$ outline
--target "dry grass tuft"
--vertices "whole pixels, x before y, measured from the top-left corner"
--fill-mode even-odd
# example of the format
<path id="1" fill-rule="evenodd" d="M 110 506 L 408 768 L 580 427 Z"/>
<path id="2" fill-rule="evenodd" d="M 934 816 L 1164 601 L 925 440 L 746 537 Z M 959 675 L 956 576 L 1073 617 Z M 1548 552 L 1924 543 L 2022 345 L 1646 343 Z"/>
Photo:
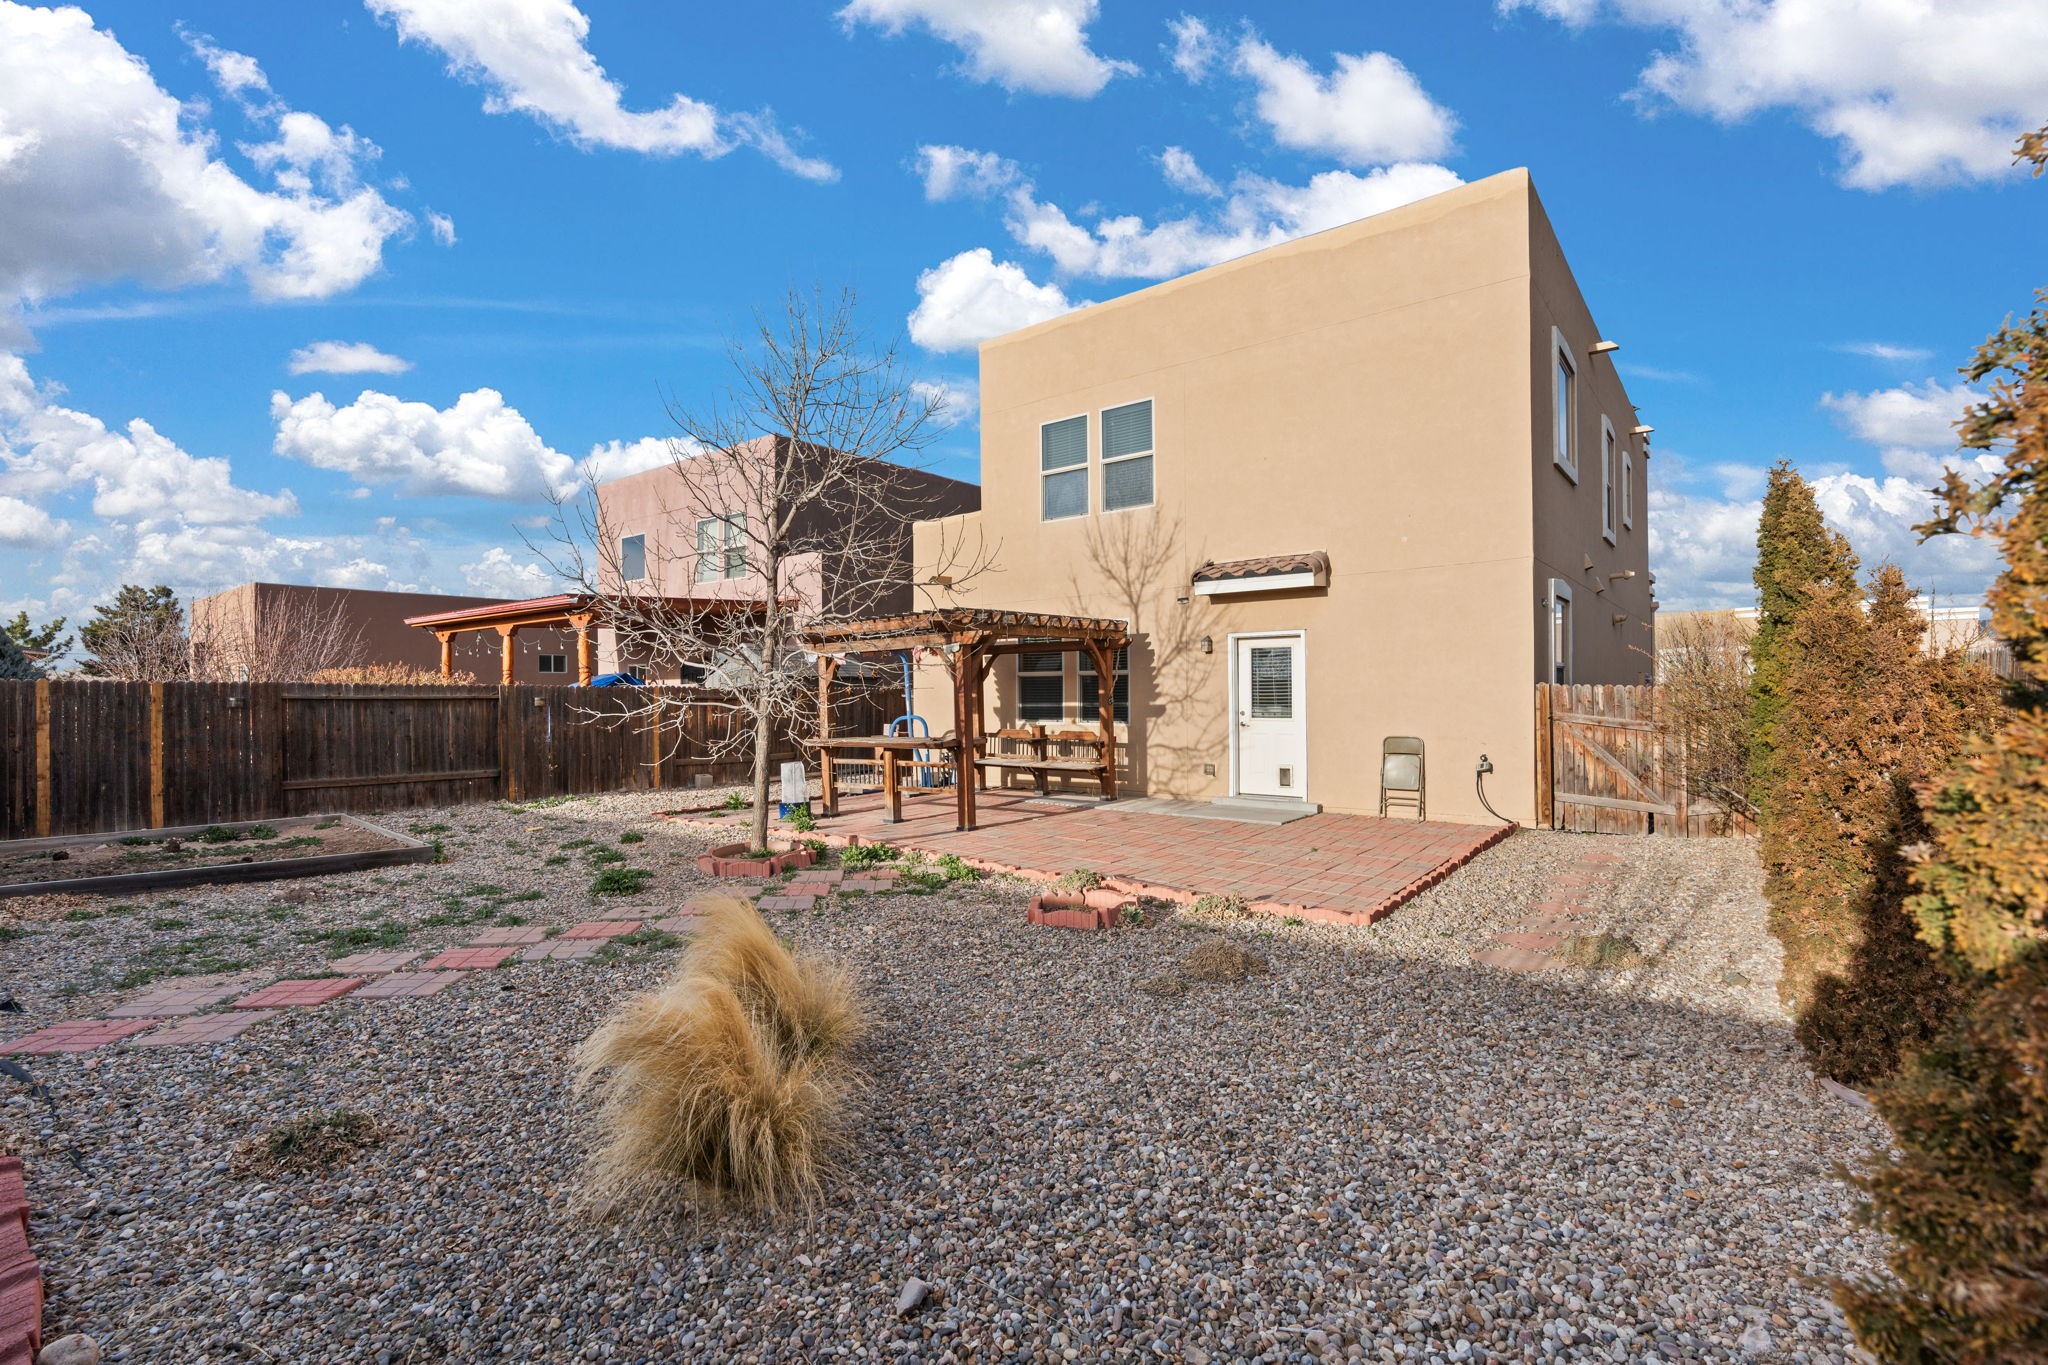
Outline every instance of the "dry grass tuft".
<path id="1" fill-rule="evenodd" d="M 1187 983 L 1181 978 L 1172 974 L 1161 974 L 1140 983 L 1138 989 L 1143 993 L 1162 999 L 1168 999 L 1180 996 L 1187 990 Z"/>
<path id="2" fill-rule="evenodd" d="M 323 1170 L 336 1166 L 359 1150 L 382 1143 L 391 1131 L 376 1119 L 359 1112 L 343 1110 L 305 1116 L 238 1144 L 231 1157 L 230 1168 L 235 1174 L 263 1176 Z"/>
<path id="3" fill-rule="evenodd" d="M 596 1098 L 599 1141 L 587 1169 L 588 1194 L 602 1207 L 616 1208 L 630 1199 L 680 1184 L 702 1197 L 730 1199 L 769 1210 L 815 1201 L 844 1134 L 844 1116 L 858 1085 L 847 1051 L 863 1025 L 862 1011 L 844 970 L 813 958 L 792 956 L 748 902 L 725 898 L 704 904 L 696 936 L 669 983 L 624 1001 L 578 1051 L 578 1091 Z"/>
<path id="4" fill-rule="evenodd" d="M 1190 980 L 1211 983 L 1239 983 L 1252 975 L 1265 973 L 1270 969 L 1266 960 L 1228 939 L 1220 936 L 1205 940 L 1185 954 L 1180 964 L 1180 974 Z"/>
<path id="5" fill-rule="evenodd" d="M 1623 970 L 1643 966 L 1650 960 L 1634 941 L 1625 937 L 1603 933 L 1592 935 L 1574 935 L 1566 939 L 1558 951 L 1561 958 L 1567 965 L 1591 969 Z"/>

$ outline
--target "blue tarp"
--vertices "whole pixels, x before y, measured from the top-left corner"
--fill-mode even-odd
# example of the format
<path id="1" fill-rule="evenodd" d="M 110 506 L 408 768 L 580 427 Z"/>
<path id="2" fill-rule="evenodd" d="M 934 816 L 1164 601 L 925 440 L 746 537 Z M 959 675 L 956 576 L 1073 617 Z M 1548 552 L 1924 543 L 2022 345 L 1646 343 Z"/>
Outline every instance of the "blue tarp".
<path id="1" fill-rule="evenodd" d="M 631 673 L 614 672 L 595 676 L 591 681 L 590 686 L 644 686 L 643 681 Z"/>

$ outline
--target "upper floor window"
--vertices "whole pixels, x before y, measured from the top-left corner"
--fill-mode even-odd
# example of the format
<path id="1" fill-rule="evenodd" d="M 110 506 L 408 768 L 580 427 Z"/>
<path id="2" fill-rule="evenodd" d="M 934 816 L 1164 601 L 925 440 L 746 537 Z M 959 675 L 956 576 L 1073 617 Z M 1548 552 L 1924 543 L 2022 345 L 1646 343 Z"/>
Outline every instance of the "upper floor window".
<path id="1" fill-rule="evenodd" d="M 746 571 L 745 538 L 745 515 L 734 511 L 718 517 L 701 519 L 696 524 L 696 581 L 701 583 L 743 577 Z"/>
<path id="2" fill-rule="evenodd" d="M 1085 515 L 1089 512 L 1088 463 L 1088 417 L 1084 414 L 1045 424 L 1041 427 L 1042 519 L 1047 521 Z"/>
<path id="3" fill-rule="evenodd" d="M 1549 609 L 1549 653 L 1551 682 L 1567 685 L 1573 681 L 1573 605 L 1570 587 L 1564 581 L 1552 579 Z"/>
<path id="4" fill-rule="evenodd" d="M 1615 500 L 1618 452 L 1615 434 L 1610 421 L 1603 416 L 1601 426 L 1601 495 L 1604 538 L 1610 543 L 1616 542 L 1616 519 Z"/>
<path id="5" fill-rule="evenodd" d="M 1632 450 L 1624 448 L 1621 455 L 1621 517 L 1623 526 L 1632 530 L 1634 524 L 1633 511 L 1634 498 L 1633 477 L 1634 459 Z"/>
<path id="6" fill-rule="evenodd" d="M 1570 350 L 1557 330 L 1553 328 L 1553 399 L 1554 461 L 1575 483 L 1578 478 L 1576 435 L 1577 423 L 1577 379 L 1576 366 Z"/>
<path id="7" fill-rule="evenodd" d="M 1064 719 L 1064 654 L 1056 651 L 1024 651 L 1016 656 L 1016 673 L 1018 688 L 1017 717 L 1022 722 L 1057 722 Z"/>
<path id="8" fill-rule="evenodd" d="M 539 654 L 538 659 L 538 672 L 545 674 L 553 673 L 562 674 L 567 672 L 567 656 L 562 654 Z"/>
<path id="9" fill-rule="evenodd" d="M 645 537 L 641 533 L 622 537 L 619 542 L 619 569 L 621 580 L 628 582 L 643 580 L 647 577 L 646 566 Z"/>
<path id="10" fill-rule="evenodd" d="M 1152 505 L 1154 498 L 1153 444 L 1153 403 L 1150 399 L 1106 410 L 1102 414 L 1102 506 L 1107 511 Z"/>

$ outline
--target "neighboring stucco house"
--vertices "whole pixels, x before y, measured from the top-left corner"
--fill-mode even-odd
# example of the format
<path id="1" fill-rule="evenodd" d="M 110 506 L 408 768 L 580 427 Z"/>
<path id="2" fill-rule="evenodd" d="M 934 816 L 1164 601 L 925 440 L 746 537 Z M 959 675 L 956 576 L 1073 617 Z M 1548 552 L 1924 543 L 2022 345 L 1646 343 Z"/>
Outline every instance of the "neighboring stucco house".
<path id="1" fill-rule="evenodd" d="M 190 613 L 195 662 L 205 669 L 209 647 L 231 657 L 245 641 L 259 643 L 336 613 L 362 641 L 356 658 L 335 660 L 335 665 L 401 665 L 432 672 L 440 663 L 440 646 L 432 635 L 406 625 L 406 617 L 502 604 L 501 598 L 253 582 L 194 600 Z M 521 636 L 514 657 L 514 682 L 567 684 L 575 680 L 572 640 L 564 630 L 537 630 Z M 487 684 L 500 681 L 500 642 L 494 637 L 464 636 L 453 643 L 453 668 Z"/>
<path id="2" fill-rule="evenodd" d="M 757 535 L 765 519 L 760 497 L 772 462 L 813 458 L 787 437 L 762 437 L 744 447 L 755 464 L 736 473 L 733 462 L 715 458 L 686 459 L 598 485 L 598 530 L 606 543 L 599 556 L 598 577 L 606 593 L 624 592 L 697 600 L 760 602 L 768 595 L 745 541 L 749 525 Z M 872 477 L 862 480 L 861 505 L 828 498 L 812 503 L 792 530 L 793 553 L 785 560 L 780 595 L 800 601 L 799 612 L 861 614 L 908 610 L 915 604 L 910 536 L 892 537 L 884 553 L 850 556 L 834 548 L 855 539 L 871 550 L 865 532 L 847 535 L 865 506 L 884 504 L 893 510 L 882 522 L 907 528 L 912 518 L 947 518 L 980 508 L 980 489 L 974 484 L 903 465 L 872 460 Z M 691 681 L 675 663 L 654 664 L 620 642 L 615 630 L 600 627 L 597 651 L 602 671 L 628 671 L 648 681 Z"/>
<path id="3" fill-rule="evenodd" d="M 1375 812 L 1382 740 L 1411 734 L 1426 741 L 1431 818 L 1484 821 L 1473 774 L 1482 753 L 1496 766 L 1486 792 L 1501 813 L 1528 823 L 1535 814 L 1535 683 L 1641 683 L 1652 675 L 1654 605 L 1648 568 L 1648 440 L 1525 171 L 1516 170 L 992 339 L 981 348 L 982 510 L 917 528 L 918 564 L 930 565 L 936 544 L 976 533 L 1000 549 L 998 570 L 959 594 L 955 604 L 1121 618 L 1134 637 L 1117 684 L 1123 791 L 1195 799 L 1248 796 Z M 991 676 L 990 724 L 1080 722 L 1094 713 L 1096 679 L 1076 655 L 1022 655 L 1000 661 Z M 952 722 L 943 671 L 920 672 L 916 705 L 938 731 Z"/>

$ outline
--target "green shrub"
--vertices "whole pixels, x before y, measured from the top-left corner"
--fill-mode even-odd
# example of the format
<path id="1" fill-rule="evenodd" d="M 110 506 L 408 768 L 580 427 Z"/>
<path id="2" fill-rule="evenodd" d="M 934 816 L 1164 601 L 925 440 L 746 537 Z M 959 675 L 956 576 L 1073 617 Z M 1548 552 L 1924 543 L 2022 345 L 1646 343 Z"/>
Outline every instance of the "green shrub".
<path id="1" fill-rule="evenodd" d="M 937 866 L 942 875 L 949 881 L 964 881 L 980 879 L 981 875 L 980 870 L 970 865 L 957 855 L 949 853 L 941 856 L 938 860 Z"/>
<path id="2" fill-rule="evenodd" d="M 637 844 L 644 841 L 645 836 L 641 832 L 628 830 L 619 834 L 617 842 L 623 845 Z"/>
<path id="3" fill-rule="evenodd" d="M 747 810 L 749 802 L 740 793 L 734 792 L 728 794 L 723 803 L 724 810 L 733 811 Z"/>
<path id="4" fill-rule="evenodd" d="M 386 920 L 371 924 L 361 924 L 323 930 L 304 931 L 296 935 L 302 943 L 326 945 L 335 955 L 370 949 L 394 949 L 401 946 L 411 934 L 409 927 L 397 921 Z"/>
<path id="5" fill-rule="evenodd" d="M 1102 884 L 1102 878 L 1096 873 L 1086 868 L 1076 868 L 1058 876 L 1052 884 L 1061 891 L 1077 893 L 1096 888 Z"/>
<path id="6" fill-rule="evenodd" d="M 613 866 L 602 869 L 590 885 L 591 894 L 597 896 L 637 894 L 644 889 L 654 874 L 649 870 Z"/>
<path id="7" fill-rule="evenodd" d="M 800 804 L 793 808 L 785 819 L 785 823 L 793 830 L 799 833 L 811 833 L 817 828 L 817 822 L 807 804 Z"/>
<path id="8" fill-rule="evenodd" d="M 849 871 L 864 870 L 896 862 L 902 857 L 901 850 L 886 844 L 864 844 L 841 849 L 839 860 L 841 866 Z"/>
<path id="9" fill-rule="evenodd" d="M 211 844 L 219 844 L 233 842 L 240 837 L 236 831 L 228 827 L 220 825 L 209 825 L 193 837 L 196 841 Z"/>

